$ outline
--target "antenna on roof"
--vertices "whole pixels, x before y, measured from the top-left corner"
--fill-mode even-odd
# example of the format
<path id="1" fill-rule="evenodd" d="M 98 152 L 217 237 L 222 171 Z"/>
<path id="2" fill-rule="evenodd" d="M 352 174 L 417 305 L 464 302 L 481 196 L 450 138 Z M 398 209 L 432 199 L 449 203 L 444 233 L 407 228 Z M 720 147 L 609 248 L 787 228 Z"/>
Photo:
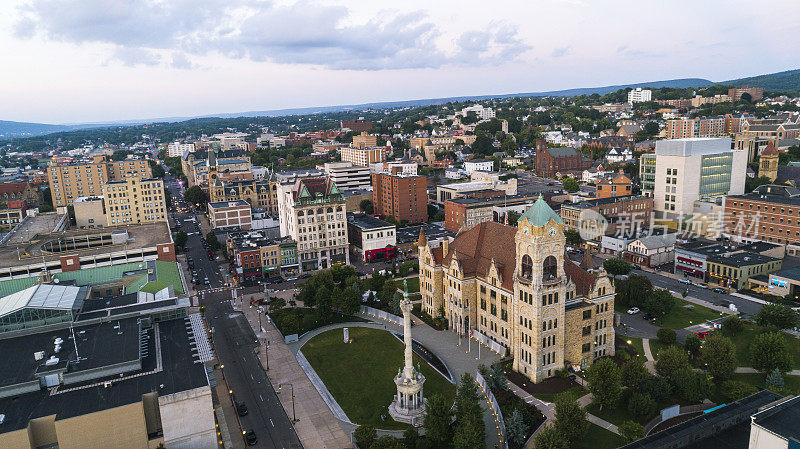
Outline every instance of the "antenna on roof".
<path id="1" fill-rule="evenodd" d="M 76 357 L 76 363 L 78 363 L 80 359 L 77 346 L 77 341 L 75 336 L 73 324 L 71 322 L 70 324 L 70 330 L 72 335 Z"/>

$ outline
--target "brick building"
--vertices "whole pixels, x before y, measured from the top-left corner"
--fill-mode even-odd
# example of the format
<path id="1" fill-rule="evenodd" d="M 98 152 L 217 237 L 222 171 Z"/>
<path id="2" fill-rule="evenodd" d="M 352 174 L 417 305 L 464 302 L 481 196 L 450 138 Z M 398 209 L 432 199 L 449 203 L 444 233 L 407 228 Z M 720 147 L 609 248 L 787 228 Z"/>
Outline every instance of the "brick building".
<path id="1" fill-rule="evenodd" d="M 631 195 L 632 191 L 632 181 L 625 174 L 619 173 L 606 178 L 603 178 L 596 183 L 596 198 L 606 198 Z"/>
<path id="2" fill-rule="evenodd" d="M 209 222 L 213 229 L 234 227 L 243 230 L 249 230 L 252 226 L 252 210 L 250 204 L 243 200 L 234 200 L 236 201 L 213 202 L 208 203 Z"/>
<path id="3" fill-rule="evenodd" d="M 535 171 L 538 176 L 547 177 L 555 177 L 557 172 L 580 172 L 591 167 L 592 161 L 581 154 L 571 147 L 559 147 L 555 148 L 546 148 L 537 150 L 535 162 Z"/>
<path id="4" fill-rule="evenodd" d="M 374 213 L 384 216 L 392 216 L 398 221 L 406 220 L 410 223 L 418 223 L 427 221 L 427 178 L 423 176 L 393 175 L 382 173 L 373 173 L 372 178 Z"/>
<path id="5" fill-rule="evenodd" d="M 763 185 L 756 188 L 752 193 L 741 195 L 734 195 L 725 197 L 723 202 L 724 218 L 723 234 L 734 241 L 747 242 L 763 241 L 787 245 L 787 251 L 791 256 L 800 252 L 800 191 L 796 187 L 772 185 Z"/>
<path id="6" fill-rule="evenodd" d="M 65 208 L 73 202 L 77 197 L 102 195 L 103 186 L 107 183 L 113 181 L 123 181 L 131 177 L 146 178 L 152 178 L 152 172 L 147 160 L 136 160 L 110 161 L 106 155 L 94 156 L 91 161 L 76 160 L 65 163 L 59 163 L 55 160 L 51 161 L 50 165 L 47 169 L 48 181 L 51 192 L 53 206 L 57 208 Z"/>
<path id="7" fill-rule="evenodd" d="M 581 219 L 586 218 L 586 211 L 591 210 L 605 217 L 608 226 L 606 234 L 615 232 L 618 226 L 631 226 L 631 223 L 636 223 L 640 227 L 645 228 L 649 226 L 653 210 L 653 198 L 642 196 L 619 196 L 591 200 L 570 204 L 561 204 L 560 215 L 563 220 L 565 229 L 578 229 L 581 224 Z"/>
<path id="8" fill-rule="evenodd" d="M 355 133 L 368 132 L 371 130 L 373 125 L 372 122 L 366 121 L 362 119 L 358 119 L 356 120 L 344 120 L 340 121 L 340 128 L 342 131 L 349 130 Z"/>

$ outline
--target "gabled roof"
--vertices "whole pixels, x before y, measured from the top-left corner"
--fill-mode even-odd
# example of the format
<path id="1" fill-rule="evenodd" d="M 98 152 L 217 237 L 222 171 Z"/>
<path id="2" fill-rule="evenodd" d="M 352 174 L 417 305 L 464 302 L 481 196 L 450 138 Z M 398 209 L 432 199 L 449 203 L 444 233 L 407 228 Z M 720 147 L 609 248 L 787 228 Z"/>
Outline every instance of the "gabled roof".
<path id="1" fill-rule="evenodd" d="M 553 210 L 546 202 L 540 193 L 540 195 L 536 202 L 523 214 L 519 218 L 519 220 L 526 219 L 534 226 L 543 226 L 547 224 L 551 218 L 557 222 L 555 223 L 563 223 L 561 217 L 553 211 Z"/>
<path id="2" fill-rule="evenodd" d="M 564 257 L 564 269 L 565 273 L 576 286 L 576 294 L 586 296 L 592 289 L 597 279 L 597 276 L 582 268 L 577 264 L 568 258 Z"/>
<path id="3" fill-rule="evenodd" d="M 297 201 L 303 199 L 313 199 L 320 196 L 324 197 L 341 194 L 341 192 L 332 180 L 327 177 L 322 177 L 318 178 L 308 178 L 298 179 L 293 189 L 294 200 Z"/>
<path id="4" fill-rule="evenodd" d="M 779 154 L 776 148 L 775 149 L 774 141 L 769 141 L 769 142 L 764 150 L 762 151 L 761 156 L 772 156 L 777 157 Z"/>
<path id="5" fill-rule="evenodd" d="M 557 147 L 553 148 L 546 148 L 542 151 L 546 151 L 550 156 L 554 158 L 571 157 L 578 155 L 577 151 L 571 147 Z"/>

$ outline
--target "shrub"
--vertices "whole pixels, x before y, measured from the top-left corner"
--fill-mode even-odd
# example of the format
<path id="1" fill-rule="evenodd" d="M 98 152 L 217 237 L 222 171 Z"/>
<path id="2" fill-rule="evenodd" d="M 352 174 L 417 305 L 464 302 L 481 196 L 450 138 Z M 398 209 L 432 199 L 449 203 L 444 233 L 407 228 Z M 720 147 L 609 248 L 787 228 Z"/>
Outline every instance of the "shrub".
<path id="1" fill-rule="evenodd" d="M 666 345 L 669 345 L 675 343 L 677 338 L 676 331 L 672 329 L 668 328 L 659 328 L 657 332 L 657 336 L 660 342 Z"/>
<path id="2" fill-rule="evenodd" d="M 776 368 L 770 372 L 767 376 L 765 380 L 765 385 L 768 389 L 773 390 L 782 390 L 785 386 L 783 378 L 780 371 Z"/>
<path id="3" fill-rule="evenodd" d="M 728 401 L 732 402 L 738 400 L 756 393 L 759 390 L 754 386 L 745 382 L 732 380 L 726 380 L 720 386 L 720 392 Z"/>
<path id="4" fill-rule="evenodd" d="M 366 425 L 362 425 L 357 428 L 354 433 L 354 437 L 357 443 L 360 448 L 369 448 L 375 440 L 377 436 L 376 428 Z"/>
<path id="5" fill-rule="evenodd" d="M 645 433 L 645 430 L 643 426 L 635 422 L 631 421 L 625 421 L 618 426 L 618 429 L 621 436 L 629 443 L 644 437 Z"/>

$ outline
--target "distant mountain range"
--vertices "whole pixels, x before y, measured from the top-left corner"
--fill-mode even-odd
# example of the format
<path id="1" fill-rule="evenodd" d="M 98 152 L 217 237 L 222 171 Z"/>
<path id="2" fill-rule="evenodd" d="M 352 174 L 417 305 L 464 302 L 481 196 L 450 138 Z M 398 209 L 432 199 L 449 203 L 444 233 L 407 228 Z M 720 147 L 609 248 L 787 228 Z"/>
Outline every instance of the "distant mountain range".
<path id="1" fill-rule="evenodd" d="M 676 88 L 705 87 L 716 84 L 758 87 L 773 91 L 800 91 L 800 69 L 786 71 L 718 82 L 697 78 L 688 78 L 639 83 L 597 87 L 577 88 L 554 91 L 451 97 L 388 102 L 378 102 L 348 105 L 310 107 L 214 114 L 188 117 L 172 117 L 143 120 L 128 120 L 103 123 L 60 125 L 6 121 L 0 121 L 0 140 L 18 137 L 30 137 L 71 130 L 116 126 L 127 126 L 158 122 L 176 122 L 197 118 L 218 117 L 222 118 L 243 117 L 303 115 L 332 112 L 353 111 L 371 109 L 382 109 L 400 107 L 412 107 L 442 104 L 450 102 L 473 101 L 495 98 L 557 96 L 564 97 L 597 94 L 602 95 L 629 87 L 647 87 L 656 88 L 667 87 Z"/>

